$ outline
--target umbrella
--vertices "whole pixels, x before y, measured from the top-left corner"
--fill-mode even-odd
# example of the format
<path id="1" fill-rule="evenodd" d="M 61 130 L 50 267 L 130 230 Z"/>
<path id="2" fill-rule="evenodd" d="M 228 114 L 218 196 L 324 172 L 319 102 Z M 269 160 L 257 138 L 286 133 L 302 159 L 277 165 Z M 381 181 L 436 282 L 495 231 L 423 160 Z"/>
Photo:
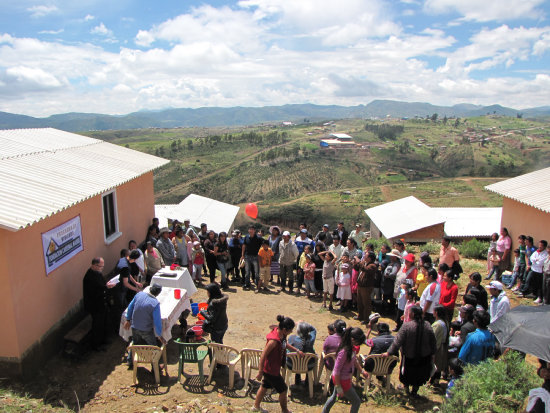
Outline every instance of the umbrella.
<path id="1" fill-rule="evenodd" d="M 543 360 L 550 361 L 550 306 L 517 306 L 488 326 L 503 347 L 508 347 L 526 353 L 531 354 Z"/>

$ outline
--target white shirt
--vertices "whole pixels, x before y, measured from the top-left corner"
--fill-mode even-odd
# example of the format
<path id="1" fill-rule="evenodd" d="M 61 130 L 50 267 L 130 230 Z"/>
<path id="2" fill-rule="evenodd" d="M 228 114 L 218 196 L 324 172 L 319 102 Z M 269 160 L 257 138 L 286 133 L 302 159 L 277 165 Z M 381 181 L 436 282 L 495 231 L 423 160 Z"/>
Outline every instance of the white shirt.
<path id="1" fill-rule="evenodd" d="M 548 256 L 548 252 L 545 248 L 544 250 L 539 252 L 538 250 L 532 253 L 531 258 L 530 256 L 531 266 L 531 270 L 538 273 L 542 273 L 543 271 L 543 266 L 545 261 Z"/>
<path id="2" fill-rule="evenodd" d="M 339 244 L 336 246 L 333 244 L 329 246 L 328 250 L 333 253 L 333 254 L 337 260 L 339 260 L 344 250 L 344 247 L 340 244 Z"/>
<path id="3" fill-rule="evenodd" d="M 422 309 L 424 309 L 426 302 L 430 301 L 431 303 L 427 310 L 427 313 L 433 314 L 434 309 L 435 305 L 439 304 L 441 290 L 440 285 L 436 282 L 432 282 L 425 288 L 423 292 L 419 302 Z M 431 292 L 432 287 L 435 283 L 435 288 L 433 294 Z"/>
<path id="4" fill-rule="evenodd" d="M 362 249 L 363 240 L 364 240 L 366 236 L 365 233 L 366 232 L 354 230 L 350 233 L 349 237 L 355 240 L 357 244 L 357 248 Z"/>
<path id="5" fill-rule="evenodd" d="M 489 308 L 490 319 L 491 324 L 508 312 L 511 308 L 509 300 L 504 291 L 503 291 L 496 297 L 492 297 Z"/>

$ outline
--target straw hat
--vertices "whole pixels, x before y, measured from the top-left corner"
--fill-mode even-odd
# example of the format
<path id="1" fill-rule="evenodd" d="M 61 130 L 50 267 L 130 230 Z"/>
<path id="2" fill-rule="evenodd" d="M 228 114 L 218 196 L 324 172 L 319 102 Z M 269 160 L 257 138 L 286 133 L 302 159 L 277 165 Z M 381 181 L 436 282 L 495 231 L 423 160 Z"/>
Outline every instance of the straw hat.
<path id="1" fill-rule="evenodd" d="M 386 256 L 391 256 L 401 258 L 401 256 L 400 252 L 396 249 L 392 249 L 391 252 L 386 254 Z"/>

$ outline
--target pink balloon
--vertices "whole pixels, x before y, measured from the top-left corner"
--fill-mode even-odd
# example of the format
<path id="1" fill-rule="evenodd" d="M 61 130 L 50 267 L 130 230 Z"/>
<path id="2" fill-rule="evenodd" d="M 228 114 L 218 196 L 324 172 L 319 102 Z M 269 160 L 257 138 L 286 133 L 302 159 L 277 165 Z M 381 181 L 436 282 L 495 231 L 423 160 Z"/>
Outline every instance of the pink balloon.
<path id="1" fill-rule="evenodd" d="M 255 203 L 250 203 L 246 205 L 245 209 L 245 213 L 250 217 L 254 219 L 256 219 L 258 215 L 258 208 Z"/>

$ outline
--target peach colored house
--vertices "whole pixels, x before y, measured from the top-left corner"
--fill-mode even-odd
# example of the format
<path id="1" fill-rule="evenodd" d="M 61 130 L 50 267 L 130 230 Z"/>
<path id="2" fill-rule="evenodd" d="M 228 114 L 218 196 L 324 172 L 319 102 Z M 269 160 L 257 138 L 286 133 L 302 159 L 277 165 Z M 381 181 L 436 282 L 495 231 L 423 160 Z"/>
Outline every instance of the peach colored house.
<path id="1" fill-rule="evenodd" d="M 485 187 L 488 190 L 503 196 L 503 208 L 501 226 L 507 228 L 515 245 L 518 235 L 531 235 L 535 241 L 535 246 L 540 239 L 550 240 L 550 168 L 546 168 L 495 183 Z"/>
<path id="2" fill-rule="evenodd" d="M 24 375 L 59 348 L 64 334 L 81 316 L 82 279 L 94 256 L 104 256 L 107 271 L 115 266 L 120 250 L 127 247 L 129 239 L 141 241 L 154 213 L 153 170 L 169 162 L 160 158 L 80 135 L 49 129 L 0 130 L 0 271 L 0 283 L 3 293 L 0 302 L 0 329 L 2 336 L 0 343 L 0 372 L 9 375 Z"/>

